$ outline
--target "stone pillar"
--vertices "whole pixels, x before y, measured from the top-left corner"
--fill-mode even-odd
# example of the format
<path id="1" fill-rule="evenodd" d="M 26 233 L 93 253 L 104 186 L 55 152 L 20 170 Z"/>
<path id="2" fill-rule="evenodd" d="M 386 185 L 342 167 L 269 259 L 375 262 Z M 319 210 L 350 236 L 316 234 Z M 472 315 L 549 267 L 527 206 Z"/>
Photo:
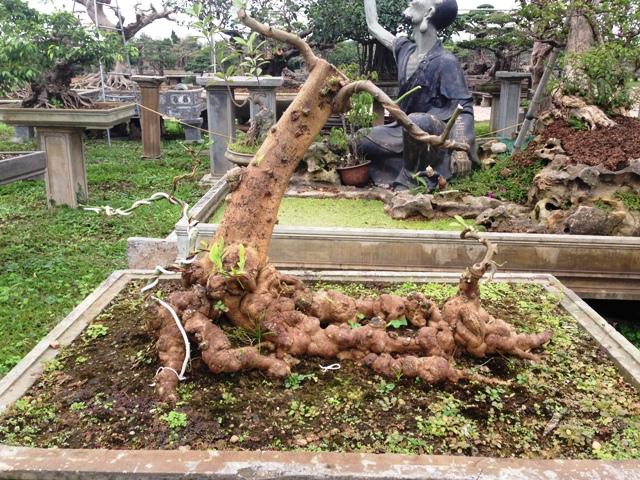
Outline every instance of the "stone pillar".
<path id="1" fill-rule="evenodd" d="M 183 126 L 185 134 L 185 143 L 202 143 L 201 129 L 203 122 L 203 118 L 198 118 L 196 119 L 192 119 L 182 120 L 183 123 L 188 124 Z"/>
<path id="2" fill-rule="evenodd" d="M 159 112 L 160 106 L 159 88 L 165 77 L 153 76 L 133 76 L 132 79 L 140 86 L 141 98 L 140 118 L 142 134 L 142 158 L 158 158 L 161 154 L 161 116 L 155 112 Z"/>
<path id="3" fill-rule="evenodd" d="M 282 77 L 262 77 L 258 79 L 254 77 L 230 77 L 226 79 L 210 76 L 197 77 L 197 84 L 204 86 L 207 92 L 208 127 L 209 136 L 213 143 L 210 149 L 211 173 L 212 177 L 219 177 L 235 166 L 223 156 L 231 139 L 235 138 L 236 111 L 232 96 L 237 88 L 248 89 L 249 93 L 258 95 L 264 103 L 265 107 L 272 111 L 275 121 L 276 115 L 276 88 L 282 85 L 283 81 Z M 257 111 L 257 106 L 250 102 L 250 114 L 252 119 Z"/>
<path id="4" fill-rule="evenodd" d="M 496 135 L 500 138 L 512 138 L 518 130 L 517 125 L 519 121 L 520 104 L 522 88 L 522 81 L 531 77 L 531 73 L 519 72 L 508 72 L 502 71 L 496 73 L 496 78 L 501 81 L 500 99 L 497 111 L 496 130 L 502 130 Z"/>
<path id="5" fill-rule="evenodd" d="M 76 209 L 80 203 L 86 203 L 88 196 L 88 189 L 82 139 L 83 128 L 71 127 L 38 127 L 36 131 L 40 150 L 46 151 L 47 157 L 46 163 L 47 167 L 45 177 L 48 203 L 50 207 L 66 205 Z"/>
<path id="6" fill-rule="evenodd" d="M 210 147 L 210 163 L 211 169 L 210 174 L 213 176 L 222 176 L 229 170 L 235 166 L 224 157 L 227 146 L 235 136 L 235 106 L 232 100 L 233 89 L 230 93 L 226 86 L 212 86 L 207 88 L 207 101 L 209 138 L 213 141 Z"/>
<path id="7" fill-rule="evenodd" d="M 26 142 L 34 138 L 34 127 L 18 125 L 14 127 L 15 132 L 14 134 L 13 143 L 17 144 Z"/>

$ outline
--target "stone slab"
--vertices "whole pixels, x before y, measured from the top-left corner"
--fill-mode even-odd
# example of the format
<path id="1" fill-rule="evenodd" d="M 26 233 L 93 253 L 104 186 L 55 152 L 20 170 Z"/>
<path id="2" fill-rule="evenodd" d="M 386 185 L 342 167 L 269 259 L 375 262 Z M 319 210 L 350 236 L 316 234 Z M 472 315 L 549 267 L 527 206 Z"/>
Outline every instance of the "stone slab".
<path id="1" fill-rule="evenodd" d="M 135 237 L 130 237 L 127 242 L 127 256 L 129 268 L 136 269 L 155 269 L 156 266 L 165 266 L 173 263 L 178 255 L 178 249 L 177 242 L 164 239 L 155 239 Z"/>
<path id="2" fill-rule="evenodd" d="M 45 110 L 41 109 L 25 108 L 19 106 L 0 106 L 0 121 L 12 125 L 27 125 L 35 127 L 74 127 L 92 129 L 106 129 L 127 121 L 135 115 L 135 104 L 104 104 L 107 108 L 85 109 L 51 109 Z"/>
<path id="3" fill-rule="evenodd" d="M 40 178 L 45 174 L 46 168 L 46 157 L 44 151 L 36 151 L 32 152 L 0 152 L 0 154 L 7 153 L 17 155 L 4 160 L 0 160 L 0 185 L 7 184 L 18 180 Z"/>
<path id="4" fill-rule="evenodd" d="M 268 88 L 276 88 L 282 86 L 284 82 L 283 77 L 274 77 L 262 76 L 258 78 L 251 76 L 233 76 L 225 78 L 221 78 L 216 76 L 204 76 L 196 78 L 196 83 L 203 86 L 207 89 L 212 88 L 224 88 L 228 85 L 233 88 L 255 88 L 257 89 L 261 87 Z"/>

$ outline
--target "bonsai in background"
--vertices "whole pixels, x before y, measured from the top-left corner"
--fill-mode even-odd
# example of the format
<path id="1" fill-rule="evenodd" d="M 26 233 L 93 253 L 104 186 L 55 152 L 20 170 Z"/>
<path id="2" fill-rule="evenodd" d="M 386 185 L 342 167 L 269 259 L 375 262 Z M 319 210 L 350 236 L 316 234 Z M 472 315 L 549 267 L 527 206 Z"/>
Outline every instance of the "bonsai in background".
<path id="1" fill-rule="evenodd" d="M 30 93 L 23 101 L 22 106 L 28 108 L 75 108 L 90 107 L 92 102 L 71 90 L 71 81 L 74 76 L 101 62 L 106 65 L 111 64 L 122 57 L 123 46 L 116 36 L 112 34 L 100 36 L 97 30 L 84 28 L 75 16 L 69 13 L 59 12 L 46 15 L 31 8 L 22 0 L 4 0 L 0 5 L 0 62 L 3 66 L 0 70 L 0 94 L 6 94 L 29 85 Z"/>

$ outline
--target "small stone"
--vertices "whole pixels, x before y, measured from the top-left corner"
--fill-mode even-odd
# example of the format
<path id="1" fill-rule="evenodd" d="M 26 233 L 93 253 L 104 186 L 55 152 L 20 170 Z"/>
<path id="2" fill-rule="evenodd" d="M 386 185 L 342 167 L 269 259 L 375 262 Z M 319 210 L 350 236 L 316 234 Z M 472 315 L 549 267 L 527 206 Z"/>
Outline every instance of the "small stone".
<path id="1" fill-rule="evenodd" d="M 129 433 L 130 436 L 134 436 L 135 435 L 135 431 L 131 430 Z"/>
<path id="2" fill-rule="evenodd" d="M 182 452 L 190 451 L 191 449 L 192 448 L 188 445 L 184 445 L 186 446 L 182 446 L 178 447 L 178 450 Z"/>
<path id="3" fill-rule="evenodd" d="M 496 142 L 491 145 L 491 152 L 494 154 L 501 154 L 505 153 L 509 150 L 508 149 L 507 145 L 501 142 Z"/>
<path id="4" fill-rule="evenodd" d="M 483 159 L 482 162 L 481 162 L 484 167 L 490 167 L 496 164 L 498 162 L 493 157 L 490 157 Z"/>
<path id="5" fill-rule="evenodd" d="M 51 342 L 50 346 L 52 349 L 56 349 L 56 350 L 60 348 L 60 343 L 58 341 L 54 341 L 52 342 Z"/>
<path id="6" fill-rule="evenodd" d="M 597 451 L 601 450 L 602 446 L 598 441 L 593 441 L 592 445 L 592 449 L 593 451 Z"/>
<path id="7" fill-rule="evenodd" d="M 503 168 L 505 169 L 501 170 L 500 175 L 503 177 L 507 177 L 511 175 L 512 174 L 512 170 L 508 168 Z"/>
<path id="8" fill-rule="evenodd" d="M 229 439 L 230 443 L 235 443 L 239 442 L 240 438 L 236 435 L 234 435 Z"/>
<path id="9" fill-rule="evenodd" d="M 294 443 L 296 446 L 303 447 L 307 445 L 308 443 L 307 439 L 299 438 L 295 440 Z"/>

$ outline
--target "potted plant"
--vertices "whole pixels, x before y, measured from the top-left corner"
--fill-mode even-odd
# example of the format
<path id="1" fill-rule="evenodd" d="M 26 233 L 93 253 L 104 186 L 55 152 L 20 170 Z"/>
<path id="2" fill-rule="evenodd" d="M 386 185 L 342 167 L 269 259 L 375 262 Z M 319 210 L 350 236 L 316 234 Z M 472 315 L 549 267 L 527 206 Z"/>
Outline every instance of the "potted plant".
<path id="1" fill-rule="evenodd" d="M 341 116 L 343 129 L 332 129 L 329 143 L 343 149 L 340 165 L 337 169 L 344 185 L 355 186 L 365 186 L 369 181 L 369 166 L 371 162 L 365 159 L 358 150 L 358 140 L 364 136 L 373 125 L 374 118 L 373 107 L 373 97 L 367 92 L 359 92 L 351 97 L 351 109 Z"/>
<path id="2" fill-rule="evenodd" d="M 37 127 L 38 141 L 47 154 L 47 192 L 50 205 L 64 204 L 74 207 L 86 199 L 88 193 L 82 144 L 82 131 L 86 128 L 106 129 L 130 119 L 135 113 L 135 104 L 102 104 L 81 96 L 70 88 L 72 78 L 86 68 L 100 64 L 106 67 L 122 57 L 123 48 L 120 40 L 115 34 L 101 34 L 96 28 L 84 28 L 73 14 L 66 12 L 42 13 L 30 7 L 22 0 L 5 0 L 0 5 L 0 49 L 3 65 L 0 75 L 0 95 L 29 85 L 30 92 L 19 105 L 10 105 L 0 108 L 0 121 L 14 125 L 25 125 Z"/>
<path id="3" fill-rule="evenodd" d="M 249 165 L 274 123 L 273 115 L 271 111 L 266 108 L 258 96 L 253 96 L 252 100 L 260 109 L 250 121 L 250 126 L 247 132 L 238 132 L 234 142 L 228 144 L 225 154 L 225 158 L 235 164 L 241 166 L 245 166 Z"/>

